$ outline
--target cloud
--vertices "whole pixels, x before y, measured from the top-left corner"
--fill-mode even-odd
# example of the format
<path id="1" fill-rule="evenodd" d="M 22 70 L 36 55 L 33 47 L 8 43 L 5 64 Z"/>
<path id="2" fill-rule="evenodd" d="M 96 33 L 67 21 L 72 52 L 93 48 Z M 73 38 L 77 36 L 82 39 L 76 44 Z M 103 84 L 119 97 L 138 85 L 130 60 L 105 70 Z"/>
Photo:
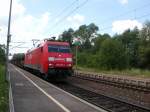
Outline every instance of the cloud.
<path id="1" fill-rule="evenodd" d="M 42 39 L 41 35 L 45 36 L 45 34 L 44 34 L 48 29 L 47 25 L 49 21 L 49 15 L 51 15 L 47 12 L 45 12 L 45 13 L 39 16 L 40 17 L 35 17 L 31 15 L 25 15 L 18 18 L 12 23 L 12 34 L 14 37 L 15 38 L 19 40 L 22 40 L 22 38 L 25 38 L 25 40 L 31 40 L 32 38 L 36 38 L 40 39 L 40 38 Z"/>
<path id="2" fill-rule="evenodd" d="M 127 4 L 128 4 L 128 0 L 119 0 L 120 3 L 124 5 Z"/>
<path id="3" fill-rule="evenodd" d="M 12 13 L 13 16 L 20 15 L 25 12 L 26 9 L 25 8 L 20 2 L 20 0 L 13 0 Z M 0 13 L 0 19 L 1 19 L 8 16 L 9 8 L 10 0 L 0 0 L 0 10 L 1 8 Z"/>
<path id="4" fill-rule="evenodd" d="M 85 17 L 79 14 L 74 14 L 76 15 L 70 16 L 67 18 L 67 21 L 70 22 L 71 26 L 76 29 L 77 28 L 84 22 L 85 18 Z"/>
<path id="5" fill-rule="evenodd" d="M 115 33 L 119 33 L 119 34 L 124 32 L 125 30 L 129 29 L 133 30 L 136 26 L 139 30 L 140 29 L 142 28 L 142 23 L 141 23 L 136 20 L 117 20 L 119 21 L 114 21 L 112 24 L 112 31 Z"/>
<path id="6" fill-rule="evenodd" d="M 45 38 L 48 38 L 49 34 L 48 33 L 49 28 L 48 26 L 50 15 L 48 12 L 44 12 L 46 13 L 40 15 L 39 17 L 35 17 L 31 15 L 24 15 L 20 17 L 18 17 L 12 24 L 12 28 L 11 26 L 12 31 L 12 35 L 13 41 L 24 41 L 29 43 L 23 46 L 30 46 L 30 48 L 32 47 L 31 40 L 33 39 L 37 39 L 41 40 Z"/>
<path id="7" fill-rule="evenodd" d="M 45 38 L 48 38 L 49 34 L 49 25 L 48 25 L 50 18 L 50 14 L 49 12 L 45 12 L 37 17 L 30 14 L 27 14 L 25 6 L 21 3 L 21 0 L 13 0 L 12 14 L 11 29 L 11 33 L 12 35 L 11 40 L 15 42 L 16 41 L 20 41 L 31 42 L 22 46 L 32 47 L 31 40 L 34 39 L 39 39 L 41 40 Z M 0 36 L 0 43 L 3 44 L 5 43 L 6 45 L 7 29 L 8 20 L 9 4 L 9 0 L 0 0 Z M 15 52 L 25 52 L 28 48 L 23 49 L 19 49 L 15 48 L 17 49 L 11 49 L 10 51 L 14 53 Z M 14 46 L 18 45 L 16 44 L 10 43 Z"/>

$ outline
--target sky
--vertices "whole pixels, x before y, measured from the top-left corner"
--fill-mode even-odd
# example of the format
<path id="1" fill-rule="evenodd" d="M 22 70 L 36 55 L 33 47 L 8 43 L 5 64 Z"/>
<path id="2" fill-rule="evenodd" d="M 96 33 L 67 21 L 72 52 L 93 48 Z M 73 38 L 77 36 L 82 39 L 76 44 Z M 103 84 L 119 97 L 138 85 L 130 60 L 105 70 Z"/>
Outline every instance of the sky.
<path id="1" fill-rule="evenodd" d="M 12 16 L 11 27 L 11 34 L 10 53 L 14 54 L 15 53 L 21 53 L 25 52 L 33 46 L 31 39 L 37 39 L 42 40 L 45 38 L 49 38 L 52 36 L 57 36 L 61 34 L 65 30 L 71 27 L 75 30 L 81 25 L 85 24 L 87 25 L 91 23 L 95 23 L 99 28 L 98 33 L 102 34 L 107 33 L 111 35 L 117 34 L 121 34 L 123 32 L 127 29 L 132 29 L 136 26 L 142 30 L 143 24 L 146 20 L 150 20 L 150 0 L 13 0 Z M 0 44 L 6 44 L 7 31 L 8 21 L 9 6 L 10 0 L 0 0 Z M 16 46 L 23 47 L 18 49 Z M 17 42 L 25 42 L 23 43 L 15 43 Z"/>

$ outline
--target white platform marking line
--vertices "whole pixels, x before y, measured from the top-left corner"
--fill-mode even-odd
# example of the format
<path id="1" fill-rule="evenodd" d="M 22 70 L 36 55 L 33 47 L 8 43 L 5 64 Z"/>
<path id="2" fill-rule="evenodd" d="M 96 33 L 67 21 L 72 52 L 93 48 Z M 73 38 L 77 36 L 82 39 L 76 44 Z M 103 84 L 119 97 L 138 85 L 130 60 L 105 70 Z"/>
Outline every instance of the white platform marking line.
<path id="1" fill-rule="evenodd" d="M 24 75 L 24 73 L 19 70 L 15 67 L 16 70 L 30 82 L 36 87 L 50 99 L 54 102 L 66 112 L 72 112 L 64 106 L 56 100 L 50 95 L 41 88 L 31 80 L 31 79 Z"/>

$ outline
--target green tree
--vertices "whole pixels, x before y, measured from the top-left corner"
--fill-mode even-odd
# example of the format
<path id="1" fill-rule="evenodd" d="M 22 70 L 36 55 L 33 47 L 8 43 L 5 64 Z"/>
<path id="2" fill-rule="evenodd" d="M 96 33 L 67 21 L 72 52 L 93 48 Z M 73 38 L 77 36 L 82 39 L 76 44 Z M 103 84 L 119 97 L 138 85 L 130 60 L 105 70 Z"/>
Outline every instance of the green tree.
<path id="1" fill-rule="evenodd" d="M 121 42 L 118 41 L 113 39 L 108 39 L 104 40 L 101 46 L 101 47 L 99 55 L 99 62 L 100 68 L 105 69 L 123 69 L 127 67 L 128 65 L 128 60 L 127 55 Z"/>
<path id="2" fill-rule="evenodd" d="M 150 69 L 150 47 L 146 48 L 142 46 L 140 46 L 139 51 L 139 59 L 138 64 L 140 68 L 146 69 Z"/>
<path id="3" fill-rule="evenodd" d="M 73 41 L 73 36 L 74 30 L 71 28 L 67 29 L 69 30 L 63 32 L 61 36 L 60 38 L 59 36 L 59 40 L 69 42 L 71 46 Z"/>
<path id="4" fill-rule="evenodd" d="M 139 31 L 136 27 L 134 30 L 129 30 L 131 29 L 126 30 L 123 34 L 115 36 L 114 38 L 117 40 L 121 41 L 121 43 L 122 43 L 124 47 L 126 52 L 127 52 L 129 59 L 129 65 L 132 67 L 137 67 L 138 61 L 138 53 L 139 39 L 138 37 Z"/>
<path id="5" fill-rule="evenodd" d="M 92 41 L 94 45 L 92 51 L 94 54 L 98 52 L 100 50 L 102 43 L 105 39 L 107 39 L 111 38 L 110 35 L 106 34 L 100 35 L 102 34 L 98 34 L 98 36 L 96 38 L 92 39 Z"/>
<path id="6" fill-rule="evenodd" d="M 98 68 L 98 62 L 97 64 L 98 60 L 98 55 L 88 54 L 90 53 L 85 52 L 81 52 L 80 54 L 79 52 L 78 59 L 78 64 L 81 66 L 93 68 Z"/>
<path id="7" fill-rule="evenodd" d="M 91 48 L 92 46 L 91 45 L 91 41 L 93 37 L 94 39 L 94 36 L 97 32 L 99 28 L 98 29 L 98 25 L 97 27 L 94 23 L 92 23 L 88 25 L 81 25 L 78 30 L 76 30 L 74 34 L 76 38 L 77 37 L 80 37 L 82 42 L 82 48 L 87 49 Z"/>
<path id="8" fill-rule="evenodd" d="M 149 45 L 150 43 L 150 21 L 146 21 L 144 25 L 143 26 L 142 30 L 140 31 L 138 36 L 143 43 L 145 45 Z"/>
<path id="9" fill-rule="evenodd" d="M 142 29 L 139 34 L 138 37 L 140 39 L 140 43 L 138 48 L 140 49 L 138 50 L 139 52 L 139 59 L 138 63 L 139 67 L 144 68 L 150 69 L 150 21 L 146 21 L 143 28 Z"/>

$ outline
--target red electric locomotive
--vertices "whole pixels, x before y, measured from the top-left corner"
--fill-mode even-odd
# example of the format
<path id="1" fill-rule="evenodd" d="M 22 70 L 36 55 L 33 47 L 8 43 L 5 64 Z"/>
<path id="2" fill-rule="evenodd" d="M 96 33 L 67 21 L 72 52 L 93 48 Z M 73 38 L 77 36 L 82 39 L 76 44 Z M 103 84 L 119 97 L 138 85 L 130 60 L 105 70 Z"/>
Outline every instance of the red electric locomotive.
<path id="1" fill-rule="evenodd" d="M 38 47 L 28 51 L 25 55 L 24 67 L 26 67 L 34 70 L 39 72 L 40 73 L 46 78 L 52 77 L 66 78 L 66 77 L 71 75 L 73 71 L 72 69 L 73 65 L 73 55 L 72 55 L 69 43 L 65 42 L 61 42 L 45 40 L 44 42 L 38 45 Z"/>

